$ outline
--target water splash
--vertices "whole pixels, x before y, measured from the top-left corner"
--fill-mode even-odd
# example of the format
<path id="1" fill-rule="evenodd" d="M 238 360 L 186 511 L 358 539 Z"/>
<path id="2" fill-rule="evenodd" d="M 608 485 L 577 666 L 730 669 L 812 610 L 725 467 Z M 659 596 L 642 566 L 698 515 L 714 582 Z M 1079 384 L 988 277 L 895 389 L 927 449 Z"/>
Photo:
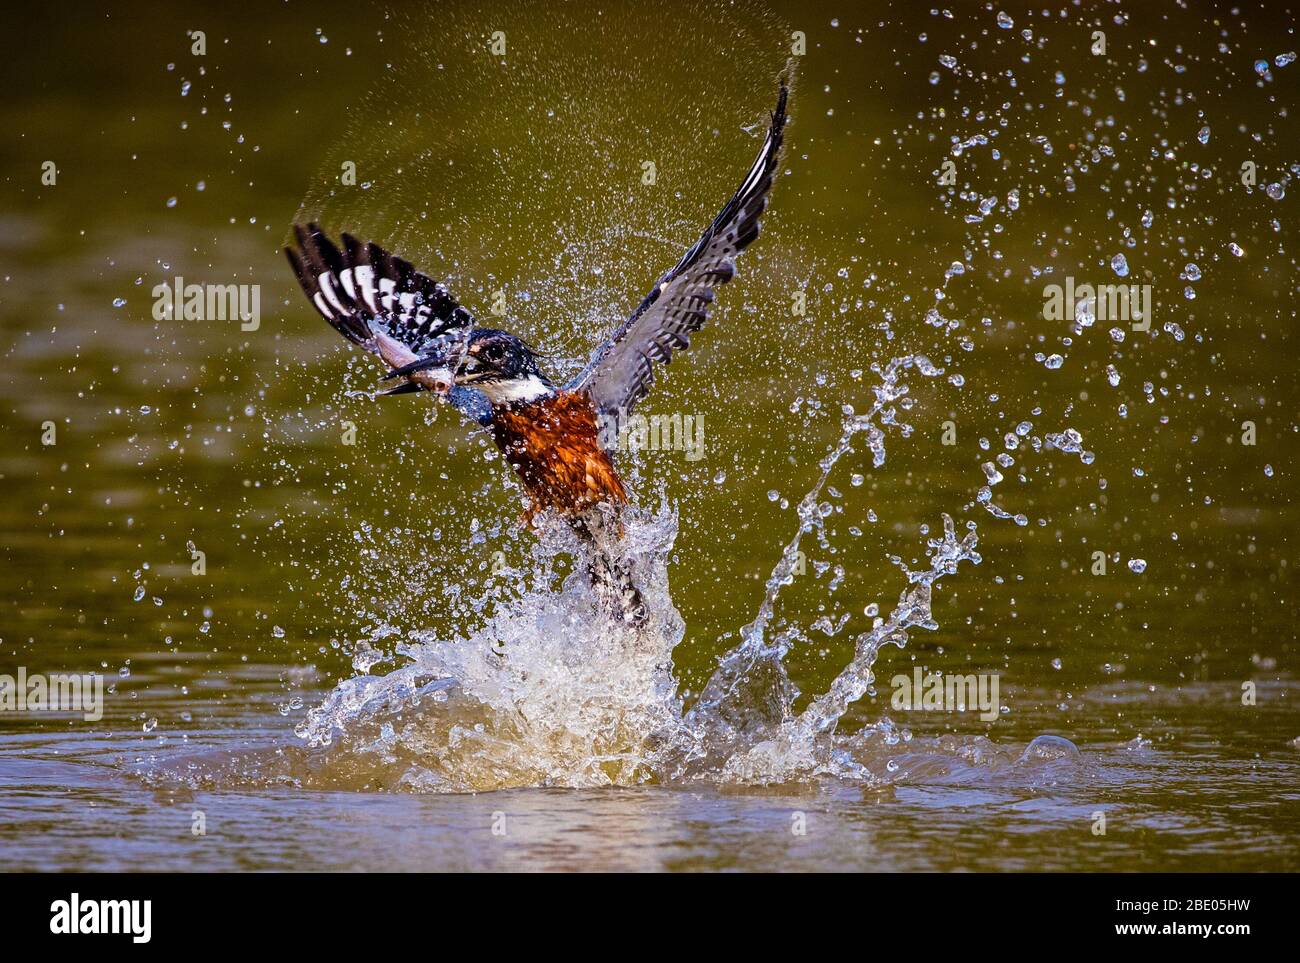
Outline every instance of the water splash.
<path id="1" fill-rule="evenodd" d="M 680 713 L 670 654 L 684 633 L 684 624 L 668 596 L 667 557 L 678 529 L 674 512 L 662 507 L 657 514 L 630 513 L 622 552 L 637 560 L 643 594 L 653 618 L 639 634 L 609 622 L 595 602 L 580 565 L 557 592 L 549 587 L 553 564 L 560 553 L 582 551 L 570 534 L 560 526 L 544 528 L 534 554 L 539 566 L 530 589 L 498 605 L 482 627 L 459 638 L 442 639 L 420 630 L 398 645 L 394 656 L 406 664 L 383 675 L 361 674 L 343 682 L 298 725 L 314 778 L 354 780 L 361 773 L 386 788 L 426 791 L 474 791 L 533 785 L 584 787 L 637 784 L 651 777 L 649 750 L 656 732 L 672 724 Z M 356 669 L 370 670 L 374 648 L 366 647 Z"/>
<path id="2" fill-rule="evenodd" d="M 793 630 L 773 632 L 773 617 L 782 590 L 793 581 L 802 541 L 811 532 L 825 542 L 824 520 L 830 509 L 821 497 L 838 463 L 862 435 L 876 468 L 884 464 L 886 428 L 906 437 L 912 430 L 901 418 L 914 404 L 903 376 L 939 377 L 944 372 L 923 356 L 904 356 L 878 368 L 873 404 L 861 415 L 846 405 L 841 437 L 820 462 L 821 474 L 797 506 L 799 524 L 768 579 L 761 607 L 687 712 L 679 695 L 671 657 L 686 628 L 670 597 L 667 564 L 678 527 L 672 508 L 630 511 L 622 553 L 635 562 L 652 620 L 640 633 L 609 624 L 592 597 L 580 563 L 557 590 L 552 587 L 557 557 L 583 550 L 562 524 L 544 530 L 533 550 L 534 573 L 528 590 L 498 603 L 482 627 L 455 639 L 411 632 L 391 657 L 403 663 L 385 674 L 371 674 L 385 658 L 372 644 L 359 647 L 354 665 L 358 675 L 339 684 L 297 727 L 303 746 L 287 753 L 281 777 L 300 785 L 458 792 L 533 786 L 589 787 L 659 783 L 771 784 L 827 775 L 873 783 L 889 776 L 880 750 L 890 754 L 900 737 L 887 719 L 846 737 L 836 730 L 849 708 L 872 689 L 874 665 L 884 645 L 905 646 L 910 630 L 937 628 L 930 606 L 935 585 L 965 562 L 979 563 L 974 522 L 960 538 L 954 521 L 945 514 L 941 533 L 927 540 L 928 567 L 914 571 L 895 558 L 907 581 L 894 609 L 855 639 L 853 656 L 828 688 L 795 713 L 796 690 L 784 666 Z"/>

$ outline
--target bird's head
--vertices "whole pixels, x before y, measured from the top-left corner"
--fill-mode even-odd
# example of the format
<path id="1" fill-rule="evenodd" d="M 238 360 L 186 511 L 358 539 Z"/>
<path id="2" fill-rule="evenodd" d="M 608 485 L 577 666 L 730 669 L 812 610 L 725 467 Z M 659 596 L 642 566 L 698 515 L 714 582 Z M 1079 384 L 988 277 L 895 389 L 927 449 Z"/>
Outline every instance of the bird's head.
<path id="1" fill-rule="evenodd" d="M 553 392 L 554 386 L 538 367 L 535 354 L 522 340 L 507 332 L 489 329 L 474 329 L 442 337 L 421 349 L 420 357 L 402 364 L 411 353 L 384 335 L 376 335 L 381 354 L 395 366 L 386 377 L 390 379 L 403 376 L 420 387 L 445 397 L 456 386 L 472 388 L 482 393 L 494 405 L 533 401 Z"/>
<path id="2" fill-rule="evenodd" d="M 480 390 L 493 404 L 507 404 L 519 401 L 531 401 L 553 392 L 553 386 L 539 369 L 534 352 L 519 338 L 507 332 L 490 329 L 475 329 L 465 340 L 456 365 L 453 369 L 455 384 Z"/>

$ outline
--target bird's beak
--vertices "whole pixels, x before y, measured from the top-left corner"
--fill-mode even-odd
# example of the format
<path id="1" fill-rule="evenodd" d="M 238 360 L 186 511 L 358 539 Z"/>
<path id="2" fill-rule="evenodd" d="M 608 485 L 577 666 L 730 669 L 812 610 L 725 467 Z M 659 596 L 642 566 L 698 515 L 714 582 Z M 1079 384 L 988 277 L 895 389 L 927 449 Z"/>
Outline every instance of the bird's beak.
<path id="1" fill-rule="evenodd" d="M 418 356 L 407 346 L 380 332 L 374 340 L 380 354 L 392 367 L 383 380 L 406 378 L 404 384 L 388 393 L 401 393 L 422 388 L 430 391 L 441 397 L 447 397 L 455 383 L 455 366 L 460 362 L 463 352 L 463 345 L 456 343 L 439 344 L 423 357 Z"/>

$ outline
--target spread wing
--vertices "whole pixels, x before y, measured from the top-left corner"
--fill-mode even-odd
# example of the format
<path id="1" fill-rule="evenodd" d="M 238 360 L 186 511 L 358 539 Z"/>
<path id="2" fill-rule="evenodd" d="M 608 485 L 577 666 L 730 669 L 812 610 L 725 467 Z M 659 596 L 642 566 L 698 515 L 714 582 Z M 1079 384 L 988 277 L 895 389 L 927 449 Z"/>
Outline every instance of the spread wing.
<path id="1" fill-rule="evenodd" d="M 630 408 L 647 393 L 653 383 L 655 362 L 669 363 L 673 351 L 689 347 L 689 335 L 703 327 L 715 288 L 731 279 L 735 271 L 733 258 L 759 235 L 758 218 L 765 208 L 779 158 L 785 122 L 788 87 L 783 81 L 764 144 L 742 185 L 693 247 L 664 275 L 629 318 L 594 353 L 588 365 L 568 387 L 588 391 L 599 413 L 611 415 Z"/>
<path id="2" fill-rule="evenodd" d="M 348 340 L 378 355 L 385 336 L 408 350 L 413 358 L 420 355 L 439 335 L 475 324 L 473 316 L 452 297 L 444 285 L 415 270 L 410 263 L 372 243 L 363 244 L 345 232 L 341 236 L 341 250 L 313 223 L 293 226 L 298 249 L 286 248 L 286 254 L 307 297 L 323 317 Z"/>
<path id="3" fill-rule="evenodd" d="M 381 357 L 393 369 L 418 367 L 439 336 L 474 326 L 474 317 L 452 297 L 444 285 L 415 270 L 411 264 L 373 243 L 363 244 L 345 232 L 341 236 L 341 250 L 313 223 L 293 226 L 297 247 L 284 250 L 306 295 L 320 314 L 348 340 Z M 449 401 L 469 418 L 484 425 L 491 421 L 491 407 L 479 392 L 459 386 L 450 388 Z M 419 390 L 420 385 L 408 380 L 383 394 L 393 394 Z"/>

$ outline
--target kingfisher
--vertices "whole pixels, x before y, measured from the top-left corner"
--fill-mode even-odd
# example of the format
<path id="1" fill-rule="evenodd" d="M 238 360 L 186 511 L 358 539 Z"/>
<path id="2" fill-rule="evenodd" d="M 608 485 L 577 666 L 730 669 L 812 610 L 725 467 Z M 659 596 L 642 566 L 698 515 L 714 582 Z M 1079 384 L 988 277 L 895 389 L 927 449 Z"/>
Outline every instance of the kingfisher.
<path id="1" fill-rule="evenodd" d="M 598 347 L 578 375 L 561 386 L 543 371 L 534 350 L 513 332 L 480 326 L 444 285 L 373 242 L 364 243 L 344 232 L 336 245 L 314 222 L 293 225 L 295 245 L 284 250 L 307 298 L 328 323 L 352 343 L 378 356 L 389 368 L 382 380 L 396 382 L 382 396 L 428 391 L 486 430 L 521 480 L 527 500 L 523 523 L 531 528 L 538 512 L 553 512 L 565 520 L 587 548 L 587 573 L 606 612 L 638 630 L 648 620 L 647 608 L 626 561 L 617 560 L 610 541 L 624 537 L 619 515 L 629 496 L 611 458 L 618 434 L 604 430 L 612 421 L 624 417 L 652 388 L 658 363 L 668 364 L 674 352 L 688 349 L 690 336 L 705 324 L 715 289 L 735 276 L 735 257 L 756 239 L 778 165 L 785 127 L 788 86 L 783 76 L 763 145 L 738 189 L 699 238 Z"/>

